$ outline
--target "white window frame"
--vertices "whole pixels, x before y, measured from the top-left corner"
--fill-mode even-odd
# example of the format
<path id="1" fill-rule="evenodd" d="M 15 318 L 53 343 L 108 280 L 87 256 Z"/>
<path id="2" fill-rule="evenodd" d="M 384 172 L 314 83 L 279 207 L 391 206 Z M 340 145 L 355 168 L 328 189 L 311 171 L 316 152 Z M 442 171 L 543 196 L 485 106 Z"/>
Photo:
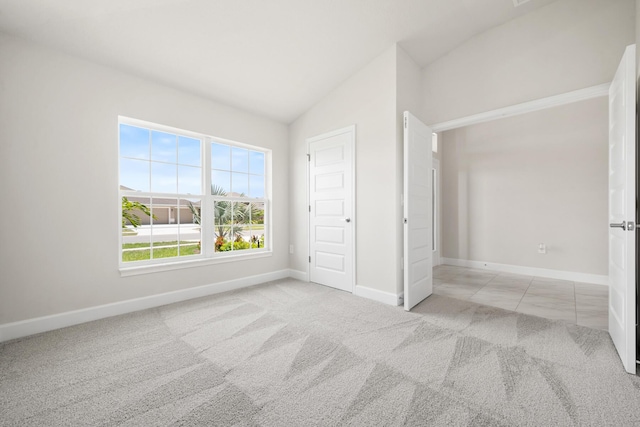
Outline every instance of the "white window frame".
<path id="1" fill-rule="evenodd" d="M 122 216 L 121 204 L 122 197 L 132 195 L 171 198 L 197 198 L 201 200 L 201 254 L 127 262 L 122 262 L 122 249 L 123 239 L 122 232 L 119 232 L 118 246 L 119 268 L 121 275 L 125 276 L 157 272 L 184 268 L 272 256 L 271 210 L 272 156 L 272 151 L 266 148 L 158 124 L 122 116 L 118 116 L 118 123 L 118 229 L 121 230 Z M 129 191 L 120 189 L 120 124 L 129 125 L 157 131 L 169 133 L 201 140 L 201 172 L 203 194 L 200 195 Z M 264 175 L 265 190 L 263 198 L 246 198 L 211 195 L 211 142 L 262 152 L 265 156 Z M 261 248 L 215 252 L 214 243 L 214 200 L 222 200 L 232 202 L 253 202 L 264 203 L 264 223 L 265 247 Z"/>

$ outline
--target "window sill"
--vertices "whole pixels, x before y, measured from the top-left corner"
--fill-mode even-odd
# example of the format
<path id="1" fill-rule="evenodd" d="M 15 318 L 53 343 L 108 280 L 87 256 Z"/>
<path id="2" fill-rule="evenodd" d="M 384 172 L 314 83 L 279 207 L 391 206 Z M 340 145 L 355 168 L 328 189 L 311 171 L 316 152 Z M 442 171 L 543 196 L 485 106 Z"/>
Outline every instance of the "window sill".
<path id="1" fill-rule="evenodd" d="M 272 251 L 262 251 L 257 253 L 219 256 L 215 258 L 202 258 L 190 260 L 184 260 L 172 262 L 134 266 L 121 266 L 119 269 L 121 277 L 125 277 L 174 270 L 212 265 L 237 261 L 241 261 L 269 257 L 273 255 Z"/>

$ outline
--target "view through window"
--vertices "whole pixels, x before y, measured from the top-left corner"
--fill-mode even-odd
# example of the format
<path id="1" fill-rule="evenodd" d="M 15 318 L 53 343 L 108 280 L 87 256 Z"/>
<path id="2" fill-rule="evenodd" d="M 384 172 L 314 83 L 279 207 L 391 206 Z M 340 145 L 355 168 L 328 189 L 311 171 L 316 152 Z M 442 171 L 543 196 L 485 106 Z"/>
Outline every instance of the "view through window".
<path id="1" fill-rule="evenodd" d="M 122 118 L 119 125 L 121 219 L 122 225 L 121 264 L 144 264 L 165 263 L 173 260 L 222 257 L 269 250 L 266 224 L 268 201 L 266 197 L 267 165 L 267 150 L 184 131 L 178 131 L 161 126 Z"/>

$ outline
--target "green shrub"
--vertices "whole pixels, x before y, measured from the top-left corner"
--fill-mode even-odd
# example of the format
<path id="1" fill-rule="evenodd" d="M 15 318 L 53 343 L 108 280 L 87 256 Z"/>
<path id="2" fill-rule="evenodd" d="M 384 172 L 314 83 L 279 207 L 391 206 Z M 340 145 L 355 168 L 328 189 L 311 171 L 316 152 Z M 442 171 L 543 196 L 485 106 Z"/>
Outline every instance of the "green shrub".
<path id="1" fill-rule="evenodd" d="M 216 251 L 220 251 L 243 250 L 253 248 L 259 248 L 258 243 L 251 243 L 243 240 L 239 241 L 233 241 L 225 240 L 224 243 L 219 246 L 216 246 Z"/>

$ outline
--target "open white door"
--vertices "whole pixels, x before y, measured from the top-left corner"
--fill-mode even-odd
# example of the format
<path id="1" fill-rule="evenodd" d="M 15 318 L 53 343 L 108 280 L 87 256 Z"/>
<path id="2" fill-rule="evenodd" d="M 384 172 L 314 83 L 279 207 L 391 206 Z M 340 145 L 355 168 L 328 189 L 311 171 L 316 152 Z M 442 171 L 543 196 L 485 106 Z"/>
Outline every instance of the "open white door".
<path id="1" fill-rule="evenodd" d="M 353 293 L 355 278 L 355 206 L 354 202 L 355 140 L 355 126 L 349 127 L 308 139 L 309 179 L 309 224 L 310 236 L 309 261 L 310 265 L 309 274 L 310 281 Z"/>
<path id="2" fill-rule="evenodd" d="M 626 371 L 635 374 L 636 368 L 635 325 L 635 298 L 636 193 L 635 111 L 636 107 L 636 78 L 635 73 L 636 55 L 635 44 L 627 48 L 609 90 L 609 273 L 609 332 Z"/>
<path id="3" fill-rule="evenodd" d="M 432 183 L 432 131 L 409 112 L 404 112 L 404 266 L 404 308 L 408 311 L 424 299 L 432 294 L 433 287 L 432 274 Z"/>

